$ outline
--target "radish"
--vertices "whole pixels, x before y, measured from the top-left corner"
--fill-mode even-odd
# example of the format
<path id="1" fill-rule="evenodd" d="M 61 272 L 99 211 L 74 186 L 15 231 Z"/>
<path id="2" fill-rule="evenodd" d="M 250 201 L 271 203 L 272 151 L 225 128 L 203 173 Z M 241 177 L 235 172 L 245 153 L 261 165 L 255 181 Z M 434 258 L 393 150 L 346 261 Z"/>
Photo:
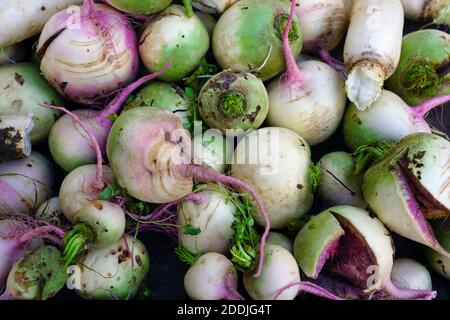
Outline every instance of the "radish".
<path id="1" fill-rule="evenodd" d="M 267 238 L 267 244 L 275 245 L 283 248 L 287 250 L 292 253 L 293 251 L 293 245 L 291 241 L 288 237 L 281 233 L 277 232 L 270 232 Z"/>
<path id="2" fill-rule="evenodd" d="M 10 272 L 7 281 L 6 289 L 5 293 L 9 295 L 10 299 L 21 300 L 45 300 L 54 296 L 64 287 L 67 279 L 67 275 L 65 271 L 62 267 L 62 261 L 60 251 L 52 246 L 47 245 L 39 248 L 15 263 Z"/>
<path id="3" fill-rule="evenodd" d="M 237 211 L 236 206 L 229 200 L 230 194 L 225 188 L 214 184 L 199 186 L 199 190 L 196 194 L 200 197 L 201 201 L 185 200 L 179 203 L 177 209 L 178 220 L 177 224 L 180 226 L 178 235 L 179 243 L 195 255 L 213 252 L 225 254 L 229 251 L 234 235 L 233 225 Z M 186 225 L 198 231 L 193 234 L 185 230 Z"/>
<path id="4" fill-rule="evenodd" d="M 287 67 L 287 76 L 276 79 L 268 86 L 270 106 L 267 120 L 269 125 L 283 127 L 294 131 L 301 135 L 311 146 L 322 142 L 332 135 L 337 128 L 342 118 L 345 109 L 346 99 L 344 87 L 344 82 L 338 73 L 331 67 L 319 61 L 310 61 L 302 62 L 297 66 L 288 41 L 288 36 L 295 10 L 296 0 L 292 1 L 291 14 L 283 34 L 283 46 Z M 324 95 L 328 98 L 323 99 Z"/>
<path id="5" fill-rule="evenodd" d="M 117 9 L 128 13 L 140 15 L 145 15 L 157 13 L 165 9 L 171 4 L 173 0 L 114 0 L 106 0 L 107 3 Z"/>
<path id="6" fill-rule="evenodd" d="M 66 221 L 59 202 L 59 197 L 52 197 L 41 204 L 36 210 L 35 217 L 37 220 L 44 221 L 56 226 L 62 226 Z"/>
<path id="7" fill-rule="evenodd" d="M 380 96 L 384 81 L 392 75 L 396 68 L 400 58 L 404 17 L 403 11 L 400 0 L 359 0 L 354 2 L 352 10 L 350 24 L 345 43 L 344 54 L 344 62 L 349 74 L 346 83 L 346 90 L 348 98 L 361 110 L 369 108 Z"/>
<path id="8" fill-rule="evenodd" d="M 181 80 L 197 67 L 209 48 L 210 42 L 208 32 L 199 18 L 195 15 L 190 16 L 186 15 L 185 10 L 181 5 L 172 5 L 150 20 L 143 32 L 140 39 L 139 50 L 142 61 L 147 68 L 152 72 L 159 70 L 170 62 L 173 62 L 173 68 L 159 77 L 160 79 L 170 82 Z"/>
<path id="9" fill-rule="evenodd" d="M 317 53 L 322 50 L 329 51 L 334 49 L 342 39 L 345 33 L 348 22 L 344 0 L 301 0 L 296 8 L 296 13 L 299 18 L 303 33 L 304 39 L 303 51 Z"/>
<path id="10" fill-rule="evenodd" d="M 0 162 L 8 161 L 30 156 L 31 152 L 31 143 L 29 135 L 34 125 L 32 117 L 34 116 L 30 114 L 28 115 L 0 115 Z"/>
<path id="11" fill-rule="evenodd" d="M 260 252 L 262 252 L 270 225 L 264 206 L 259 197 L 252 187 L 240 180 L 221 174 L 214 170 L 191 164 L 191 139 L 188 132 L 182 128 L 181 120 L 172 113 L 155 108 L 136 108 L 123 112 L 114 123 L 107 141 L 107 152 L 112 171 L 120 187 L 126 189 L 128 194 L 139 200 L 152 203 L 166 203 L 178 200 L 192 192 L 193 178 L 201 180 L 218 182 L 238 188 L 248 193 L 257 206 L 265 224 L 264 234 L 260 243 Z M 263 256 L 260 255 L 256 276 L 260 274 Z"/>
<path id="12" fill-rule="evenodd" d="M 217 22 L 216 18 L 211 14 L 199 11 L 196 11 L 195 13 L 200 20 L 201 20 L 207 31 L 210 37 L 211 38 L 213 34 L 213 31 Z"/>
<path id="13" fill-rule="evenodd" d="M 269 97 L 263 82 L 251 73 L 243 72 L 235 72 L 230 70 L 226 70 L 215 75 L 208 80 L 199 93 L 198 102 L 198 110 L 201 117 L 208 126 L 222 130 L 224 132 L 229 129 L 241 130 L 246 131 L 250 129 L 256 129 L 260 127 L 264 121 L 269 110 Z"/>
<path id="14" fill-rule="evenodd" d="M 0 166 L 0 216 L 24 214 L 25 215 L 31 215 L 39 205 L 47 199 L 54 185 L 54 178 L 53 167 L 47 158 L 36 152 L 32 152 L 30 157 L 20 159 L 1 163 Z"/>
<path id="15" fill-rule="evenodd" d="M 372 210 L 385 225 L 393 231 L 407 238 L 423 244 L 450 258 L 450 253 L 443 248 L 436 239 L 427 220 L 450 216 L 450 192 L 448 162 L 450 158 L 450 141 L 430 133 L 417 133 L 408 136 L 400 141 L 384 158 L 371 166 L 365 173 L 362 187 L 365 200 Z"/>
<path id="16" fill-rule="evenodd" d="M 393 299 L 432 299 L 437 296 L 435 291 L 402 289 L 396 287 L 392 282 L 390 277 L 393 266 L 393 260 L 394 250 L 392 240 L 387 230 L 377 218 L 372 218 L 366 210 L 346 205 L 332 207 L 313 217 L 300 231 L 295 239 L 294 248 L 295 257 L 303 272 L 317 283 L 325 288 L 329 287 L 339 295 L 349 297 L 339 290 L 339 286 L 330 286 L 334 283 L 347 283 L 360 298 L 367 298 L 387 295 Z M 322 276 L 328 276 L 332 278 L 327 282 L 321 281 Z"/>
<path id="17" fill-rule="evenodd" d="M 238 275 L 235 268 L 230 260 L 229 260 L 223 255 L 218 253 L 210 252 L 199 257 L 195 260 L 191 260 L 191 265 L 184 278 L 184 286 L 187 293 L 191 299 L 196 300 L 244 300 L 237 290 L 238 280 Z"/>
<path id="18" fill-rule="evenodd" d="M 30 63 L 18 63 L 0 67 L 0 88 L 2 88 L 2 93 L 0 96 L 0 114 L 5 115 L 23 115 L 27 116 L 31 113 L 33 116 L 34 127 L 30 133 L 30 140 L 32 144 L 38 144 L 47 138 L 50 130 L 60 114 L 59 111 L 44 109 L 40 107 L 41 103 L 61 104 L 63 102 L 55 91 L 42 77 L 38 68 Z"/>
<path id="19" fill-rule="evenodd" d="M 147 107 L 145 106 L 155 107 L 171 111 L 180 117 L 185 127 L 189 125 L 191 114 L 191 102 L 182 89 L 175 84 L 156 81 L 145 86 L 133 96 L 129 98 L 127 102 L 123 105 L 123 110 L 126 110 L 137 107 Z"/>
<path id="20" fill-rule="evenodd" d="M 432 285 L 430 273 L 428 271 L 424 266 L 415 260 L 403 258 L 395 260 L 393 266 L 391 273 L 391 279 L 393 284 L 397 287 L 401 289 L 410 290 L 432 290 Z"/>
<path id="21" fill-rule="evenodd" d="M 318 163 L 321 172 L 321 176 L 317 191 L 319 199 L 322 201 L 322 205 L 328 207 L 338 205 L 350 205 L 363 208 L 367 206 L 363 198 L 362 189 L 363 174 L 356 172 L 356 164 L 353 156 L 346 152 L 339 151 L 337 152 L 332 152 L 322 157 Z"/>
<path id="22" fill-rule="evenodd" d="M 192 141 L 193 157 L 193 163 L 199 165 L 209 167 L 219 172 L 226 172 L 229 164 L 231 164 L 234 144 L 230 139 L 224 137 L 221 131 L 217 129 L 208 129 L 201 135 L 195 135 Z"/>
<path id="23" fill-rule="evenodd" d="M 48 19 L 54 14 L 59 11 L 65 9 L 70 6 L 80 4 L 82 0 L 36 0 L 32 1 L 22 0 L 3 0 L 0 4 L 0 48 L 15 44 L 40 33 Z"/>
<path id="24" fill-rule="evenodd" d="M 450 87 L 448 83 L 448 68 L 450 53 L 450 36 L 445 32 L 427 29 L 413 32 L 403 36 L 401 57 L 398 67 L 392 76 L 386 83 L 387 88 L 395 92 L 407 103 L 411 105 L 418 105 L 434 97 L 450 94 Z"/>
<path id="25" fill-rule="evenodd" d="M 0 66 L 8 64 L 20 62 L 24 59 L 25 55 L 25 49 L 23 43 L 19 43 L 14 45 L 6 47 L 0 48 Z"/>
<path id="26" fill-rule="evenodd" d="M 231 176 L 244 181 L 254 188 L 262 200 L 267 211 L 272 228 L 278 229 L 286 227 L 290 219 L 302 217 L 311 207 L 313 202 L 313 196 L 309 173 L 311 164 L 309 144 L 300 136 L 286 128 L 263 128 L 252 132 L 245 136 L 237 146 L 234 155 Z M 263 220 L 259 212 L 255 210 L 254 215 L 256 223 L 262 224 Z"/>
<path id="27" fill-rule="evenodd" d="M 357 108 L 354 104 L 350 104 L 345 113 L 343 123 L 343 134 L 346 145 L 353 151 L 375 139 L 383 139 L 389 142 L 397 142 L 409 135 L 418 132 L 432 133 L 432 129 L 425 119 L 426 114 L 433 109 L 449 101 L 450 101 L 450 95 L 434 98 L 416 107 L 410 107 L 399 97 L 395 94 L 386 90 L 382 90 L 380 97 L 368 110 L 362 111 Z"/>
<path id="28" fill-rule="evenodd" d="M 449 257 L 439 253 L 434 250 L 429 248 L 425 248 L 425 256 L 429 266 L 439 274 L 445 278 L 450 280 L 450 259 Z M 444 222 L 439 221 L 435 222 L 432 226 L 436 237 L 439 242 L 446 251 L 450 253 L 450 234 L 448 231 L 448 223 L 445 223 L 449 220 L 442 221 Z"/>
<path id="29" fill-rule="evenodd" d="M 447 0 L 401 0 L 405 15 L 406 18 L 415 21 L 429 21 L 434 20 L 434 23 L 441 24 L 448 20 L 448 12 L 449 4 Z"/>
<path id="30" fill-rule="evenodd" d="M 212 41 L 213 52 L 217 61 L 222 68 L 240 72 L 253 72 L 264 81 L 272 78 L 281 72 L 285 66 L 285 62 L 283 58 L 282 35 L 289 16 L 289 4 L 285 1 L 259 0 L 240 0 L 224 12 L 220 17 L 215 28 Z M 295 16 L 293 25 L 289 32 L 289 39 L 294 57 L 298 56 L 301 50 L 303 38 L 299 21 Z"/>
<path id="31" fill-rule="evenodd" d="M 37 47 L 37 53 L 42 58 L 41 65 L 42 74 L 61 95 L 75 102 L 85 104 L 92 104 L 99 99 L 133 80 L 136 75 L 139 61 L 137 49 L 137 39 L 129 21 L 117 11 L 102 4 L 94 4 L 93 0 L 85 0 L 82 7 L 77 6 L 71 7 L 72 11 L 64 10 L 57 13 L 50 18 L 41 33 Z"/>
<path id="32" fill-rule="evenodd" d="M 166 71 L 170 66 L 170 64 L 158 72 L 154 74 L 147 75 L 134 82 L 121 91 L 102 111 L 96 111 L 89 109 L 76 110 L 72 113 L 63 108 L 54 106 L 44 105 L 42 106 L 52 109 L 63 111 L 67 114 L 62 116 L 53 126 L 50 132 L 48 141 L 51 154 L 56 163 L 66 171 L 71 171 L 80 166 L 94 162 L 97 156 L 95 148 L 92 147 L 92 138 L 96 139 L 102 154 L 106 154 L 106 143 L 108 135 L 113 123 L 111 117 L 116 115 L 129 95 L 137 88 L 145 82 L 154 78 Z M 71 144 L 66 143 L 67 137 L 71 137 Z"/>
<path id="33" fill-rule="evenodd" d="M 227 9 L 235 3 L 239 1 L 240 0 L 192 0 L 192 3 L 193 7 L 199 10 L 207 13 L 214 14 L 218 13 L 220 14 L 227 10 Z"/>
<path id="34" fill-rule="evenodd" d="M 244 285 L 249 295 L 255 300 L 293 300 L 301 290 L 315 295 L 324 297 L 335 300 L 340 300 L 340 298 L 318 287 L 311 283 L 300 281 L 300 271 L 295 259 L 289 251 L 281 247 L 274 245 L 267 245 L 265 253 L 266 256 L 264 270 L 260 277 L 256 278 L 244 274 Z"/>
<path id="35" fill-rule="evenodd" d="M 149 269 L 149 256 L 145 246 L 142 242 L 130 236 L 124 236 L 122 239 L 112 244 L 101 247 L 94 247 L 90 249 L 85 257 L 78 263 L 78 272 L 69 277 L 69 281 L 74 287 L 77 293 L 82 297 L 86 299 L 105 300 L 119 300 L 132 299 L 136 294 Z M 79 276 L 79 284 L 76 278 Z M 76 283 L 71 283 L 72 279 Z"/>

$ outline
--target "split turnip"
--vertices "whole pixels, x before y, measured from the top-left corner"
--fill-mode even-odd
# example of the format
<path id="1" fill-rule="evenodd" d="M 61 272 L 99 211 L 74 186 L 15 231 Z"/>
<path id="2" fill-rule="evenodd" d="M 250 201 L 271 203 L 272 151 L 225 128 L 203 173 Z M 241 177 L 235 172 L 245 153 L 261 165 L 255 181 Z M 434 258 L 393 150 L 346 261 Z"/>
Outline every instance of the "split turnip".
<path id="1" fill-rule="evenodd" d="M 346 90 L 348 98 L 361 110 L 367 110 L 380 96 L 384 81 L 392 75 L 396 68 L 400 58 L 404 17 L 403 10 L 400 0 L 354 0 L 349 28 L 345 43 L 344 54 L 344 62 L 349 74 L 346 83 Z"/>
<path id="2" fill-rule="evenodd" d="M 428 271 L 423 265 L 416 261 L 411 259 L 403 258 L 394 260 L 393 267 L 391 273 L 391 279 L 393 284 L 397 287 L 401 289 L 410 290 L 432 290 L 432 285 L 430 273 Z"/>
<path id="3" fill-rule="evenodd" d="M 32 114 L 24 115 L 0 115 L 0 162 L 15 160 L 25 157 L 29 157 L 31 152 L 31 143 L 29 135 L 34 125 L 32 117 Z"/>
<path id="4" fill-rule="evenodd" d="M 161 79 L 165 81 L 174 81 L 181 80 L 197 67 L 208 50 L 210 45 L 210 41 L 208 32 L 199 18 L 195 15 L 187 16 L 183 7 L 179 5 L 170 5 L 169 7 L 150 20 L 143 32 L 140 39 L 139 50 L 141 59 L 144 64 L 151 72 L 155 72 L 159 70 L 169 63 L 173 62 L 173 68 L 159 77 Z"/>
<path id="5" fill-rule="evenodd" d="M 41 70 L 44 76 L 60 94 L 73 101 L 84 104 L 90 104 L 133 80 L 137 72 L 139 60 L 137 48 L 138 44 L 136 35 L 129 21 L 116 10 L 102 4 L 94 4 L 93 0 L 84 0 L 83 6 L 74 6 L 69 10 L 60 11 L 49 19 L 41 33 L 37 47 L 37 54 L 42 57 Z"/>
<path id="6" fill-rule="evenodd" d="M 246 131 L 252 129 L 256 129 L 260 127 L 266 118 L 269 108 L 269 97 L 263 82 L 253 74 L 246 72 L 236 72 L 229 70 L 225 70 L 209 79 L 203 87 L 199 95 L 198 111 L 202 118 L 208 126 L 222 130 L 224 132 L 230 129 Z"/>
<path id="7" fill-rule="evenodd" d="M 222 68 L 242 72 L 254 72 L 264 81 L 272 78 L 281 72 L 285 66 L 285 62 L 283 58 L 282 35 L 289 16 L 289 4 L 285 1 L 259 0 L 240 0 L 224 12 L 218 21 L 214 31 L 212 43 L 213 52 L 217 61 Z M 294 57 L 298 56 L 301 50 L 303 38 L 299 21 L 295 16 L 293 25 L 289 32 L 289 39 Z"/>

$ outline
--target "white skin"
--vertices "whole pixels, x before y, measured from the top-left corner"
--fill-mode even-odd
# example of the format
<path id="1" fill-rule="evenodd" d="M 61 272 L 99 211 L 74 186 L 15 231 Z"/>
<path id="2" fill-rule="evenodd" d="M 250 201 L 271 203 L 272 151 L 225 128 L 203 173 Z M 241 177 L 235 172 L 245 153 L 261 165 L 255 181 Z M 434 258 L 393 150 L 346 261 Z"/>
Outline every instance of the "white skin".
<path id="1" fill-rule="evenodd" d="M 266 240 L 266 243 L 279 246 L 287 250 L 292 253 L 293 251 L 293 244 L 291 240 L 288 237 L 281 233 L 275 232 L 270 232 Z"/>
<path id="2" fill-rule="evenodd" d="M 262 273 L 259 277 L 255 277 L 251 274 L 244 274 L 244 285 L 249 295 L 255 300 L 273 300 L 277 295 L 281 289 L 291 284 L 298 283 L 300 280 L 300 273 L 299 268 L 295 259 L 290 252 L 283 248 L 275 245 L 267 244 L 265 251 L 266 256 Z M 276 299 L 279 300 L 293 300 L 297 295 L 298 291 L 298 287 L 294 286 L 283 291 Z"/>
<path id="3" fill-rule="evenodd" d="M 231 175 L 251 185 L 261 197 L 268 214 L 272 228 L 276 229 L 285 227 L 291 218 L 299 218 L 309 210 L 313 199 L 309 184 L 310 151 L 309 146 L 303 138 L 291 130 L 273 127 L 260 129 L 252 132 L 242 139 L 235 150 Z M 264 224 L 258 212 L 255 211 L 255 219 L 257 223 Z"/>
<path id="4" fill-rule="evenodd" d="M 405 259 L 395 259 L 393 267 L 391 273 L 391 279 L 394 284 L 399 288 L 403 289 L 422 290 L 431 290 L 432 288 L 431 276 L 427 269 L 421 264 L 415 260 L 409 259 L 403 258 Z"/>
<path id="5" fill-rule="evenodd" d="M 195 263 L 190 267 L 185 276 L 184 281 L 184 286 L 187 293 L 192 300 L 215 300 L 230 299 L 232 295 L 235 295 L 238 282 L 238 275 L 231 261 L 221 254 L 215 253 L 206 253 L 197 259 Z"/>
<path id="6" fill-rule="evenodd" d="M 229 251 L 234 235 L 234 230 L 232 226 L 235 220 L 235 216 L 237 209 L 234 204 L 226 200 L 226 197 L 221 193 L 209 190 L 205 190 L 197 194 L 203 199 L 199 203 L 189 200 L 181 202 L 178 207 L 178 220 L 177 224 L 181 226 L 179 229 L 179 242 L 191 252 L 195 254 L 202 254 L 208 252 L 215 252 L 225 254 Z M 194 228 L 199 228 L 201 232 L 197 235 L 188 235 L 183 233 L 183 226 L 189 224 Z"/>

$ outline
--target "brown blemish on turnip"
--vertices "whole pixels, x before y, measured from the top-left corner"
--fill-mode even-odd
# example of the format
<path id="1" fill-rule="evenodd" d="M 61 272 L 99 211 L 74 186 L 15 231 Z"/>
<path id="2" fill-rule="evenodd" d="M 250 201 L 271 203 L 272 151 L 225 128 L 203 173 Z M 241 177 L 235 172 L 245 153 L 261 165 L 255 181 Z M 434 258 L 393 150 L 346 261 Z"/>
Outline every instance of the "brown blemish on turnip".
<path id="1" fill-rule="evenodd" d="M 21 75 L 17 73 L 15 73 L 15 78 L 14 76 L 15 81 L 21 85 L 22 87 L 23 85 L 25 82 L 25 81 L 22 75 Z"/>

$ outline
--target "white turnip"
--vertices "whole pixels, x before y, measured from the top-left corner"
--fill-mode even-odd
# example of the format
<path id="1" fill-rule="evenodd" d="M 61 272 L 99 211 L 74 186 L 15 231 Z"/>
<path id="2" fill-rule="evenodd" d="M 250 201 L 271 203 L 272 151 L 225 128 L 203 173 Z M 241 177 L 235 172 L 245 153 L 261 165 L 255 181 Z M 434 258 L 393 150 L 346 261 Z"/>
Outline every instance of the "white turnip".
<path id="1" fill-rule="evenodd" d="M 279 246 L 287 250 L 292 253 L 293 251 L 293 246 L 292 242 L 288 237 L 281 233 L 271 231 L 268 236 L 267 239 L 267 244 L 270 244 Z"/>
<path id="2" fill-rule="evenodd" d="M 438 24 L 449 23 L 448 16 L 448 11 L 450 3 L 446 0 L 401 0 L 404 12 L 406 18 L 415 21 L 433 21 Z"/>
<path id="3" fill-rule="evenodd" d="M 432 283 L 430 274 L 424 266 L 418 262 L 411 259 L 403 258 L 394 260 L 393 267 L 391 273 L 391 279 L 393 284 L 397 287 L 401 289 L 410 290 L 432 290 Z"/>

